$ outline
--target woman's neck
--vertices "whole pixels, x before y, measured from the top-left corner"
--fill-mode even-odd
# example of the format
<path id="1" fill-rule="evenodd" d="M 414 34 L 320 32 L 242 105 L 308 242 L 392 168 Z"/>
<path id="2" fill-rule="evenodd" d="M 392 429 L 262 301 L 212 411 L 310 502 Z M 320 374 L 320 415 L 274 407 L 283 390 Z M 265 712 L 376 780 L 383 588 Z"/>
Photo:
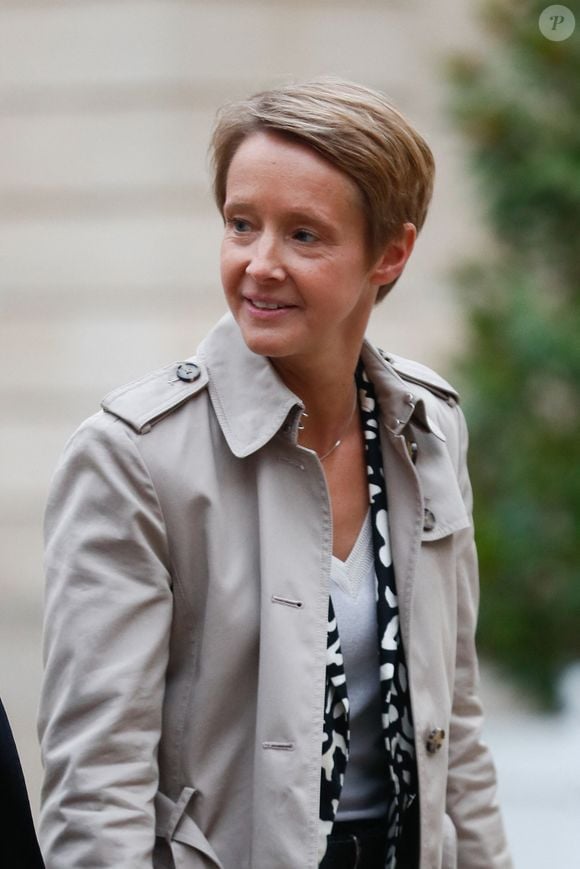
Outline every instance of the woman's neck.
<path id="1" fill-rule="evenodd" d="M 352 359 L 341 358 L 335 365 L 307 366 L 290 363 L 286 360 L 271 360 L 283 381 L 302 401 L 305 407 L 305 412 L 302 418 L 299 439 L 301 445 L 314 450 L 321 456 L 333 450 L 337 441 L 343 439 L 349 434 L 356 416 L 356 387 L 354 376 L 356 366 L 359 357 Z"/>

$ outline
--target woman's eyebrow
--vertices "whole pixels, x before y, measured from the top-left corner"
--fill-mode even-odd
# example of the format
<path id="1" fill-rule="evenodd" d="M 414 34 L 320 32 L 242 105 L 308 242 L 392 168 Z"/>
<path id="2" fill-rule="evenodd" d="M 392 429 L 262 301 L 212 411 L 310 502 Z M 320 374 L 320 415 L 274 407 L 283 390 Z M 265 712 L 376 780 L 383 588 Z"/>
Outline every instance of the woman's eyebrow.
<path id="1" fill-rule="evenodd" d="M 297 221 L 308 223 L 315 222 L 320 224 L 329 225 L 329 221 L 324 214 L 317 210 L 307 211 L 300 208 L 289 209 L 288 216 Z"/>
<path id="2" fill-rule="evenodd" d="M 234 210 L 249 210 L 254 207 L 249 202 L 242 200 L 226 200 L 223 207 L 223 212 Z"/>
<path id="3" fill-rule="evenodd" d="M 307 210 L 302 207 L 298 206 L 295 208 L 291 207 L 284 212 L 283 217 L 285 221 L 290 220 L 295 223 L 314 224 L 318 226 L 330 229 L 332 225 L 332 221 L 318 208 Z M 230 214 L 238 212 L 254 212 L 256 209 L 256 204 L 243 199 L 238 200 L 232 199 L 224 203 L 223 214 Z"/>

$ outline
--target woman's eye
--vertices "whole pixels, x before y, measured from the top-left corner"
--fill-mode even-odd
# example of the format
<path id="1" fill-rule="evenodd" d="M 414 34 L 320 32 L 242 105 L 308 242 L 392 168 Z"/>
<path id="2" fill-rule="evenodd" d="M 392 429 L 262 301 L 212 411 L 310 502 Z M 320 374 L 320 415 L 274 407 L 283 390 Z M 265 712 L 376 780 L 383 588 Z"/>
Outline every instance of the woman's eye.
<path id="1" fill-rule="evenodd" d="M 316 236 L 311 232 L 305 229 L 298 229 L 294 234 L 294 238 L 301 242 L 310 243 L 316 240 Z"/>
<path id="2" fill-rule="evenodd" d="M 245 220 L 240 218 L 229 218 L 226 222 L 228 226 L 236 233 L 244 233 L 249 231 L 250 227 L 249 223 Z"/>

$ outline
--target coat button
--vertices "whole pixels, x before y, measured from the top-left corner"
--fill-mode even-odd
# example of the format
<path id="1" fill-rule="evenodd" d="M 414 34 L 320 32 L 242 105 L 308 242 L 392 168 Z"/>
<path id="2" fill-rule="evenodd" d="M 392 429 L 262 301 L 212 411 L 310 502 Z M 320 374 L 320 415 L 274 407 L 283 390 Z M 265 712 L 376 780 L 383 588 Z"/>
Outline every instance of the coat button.
<path id="1" fill-rule="evenodd" d="M 433 530 L 436 523 L 436 519 L 434 513 L 428 508 L 424 508 L 424 517 L 423 530 L 427 532 Z"/>
<path id="2" fill-rule="evenodd" d="M 436 754 L 441 748 L 445 739 L 445 731 L 440 728 L 435 728 L 430 731 L 426 740 L 426 749 L 429 754 Z"/>
<path id="3" fill-rule="evenodd" d="M 197 364 L 190 362 L 180 363 L 176 371 L 176 374 L 179 379 L 186 382 L 192 382 L 198 379 L 201 375 L 201 370 Z"/>

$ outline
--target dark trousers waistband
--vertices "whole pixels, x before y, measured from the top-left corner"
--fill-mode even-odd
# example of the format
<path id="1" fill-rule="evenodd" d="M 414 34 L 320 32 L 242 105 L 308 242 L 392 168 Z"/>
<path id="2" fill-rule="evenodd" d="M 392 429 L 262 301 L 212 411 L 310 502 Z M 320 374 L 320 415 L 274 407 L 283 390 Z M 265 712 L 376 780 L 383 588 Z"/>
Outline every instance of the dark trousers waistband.
<path id="1" fill-rule="evenodd" d="M 319 869 L 384 869 L 385 864 L 386 836 L 386 821 L 382 819 L 345 822 L 336 822 L 329 840 L 326 854 Z"/>

